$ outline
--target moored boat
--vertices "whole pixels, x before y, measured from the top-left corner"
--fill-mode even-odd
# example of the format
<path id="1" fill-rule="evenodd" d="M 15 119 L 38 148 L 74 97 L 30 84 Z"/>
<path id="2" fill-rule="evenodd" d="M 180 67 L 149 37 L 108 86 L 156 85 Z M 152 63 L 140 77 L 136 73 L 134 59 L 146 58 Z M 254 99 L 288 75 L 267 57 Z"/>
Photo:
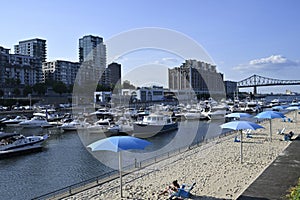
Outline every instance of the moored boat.
<path id="1" fill-rule="evenodd" d="M 108 132 L 113 135 L 116 134 L 125 133 L 129 134 L 129 133 L 133 132 L 134 129 L 133 124 L 130 120 L 124 117 L 122 117 L 113 125 L 112 125 L 108 128 Z"/>
<path id="2" fill-rule="evenodd" d="M 177 121 L 173 121 L 171 116 L 166 115 L 162 114 L 151 114 L 148 116 L 144 116 L 143 120 L 133 123 L 133 132 L 128 134 L 130 134 L 136 137 L 145 138 L 151 137 L 156 135 L 156 134 L 170 131 L 178 129 L 178 123 Z"/>
<path id="3" fill-rule="evenodd" d="M 89 124 L 87 122 L 83 121 L 81 121 L 76 119 L 74 120 L 73 121 L 64 123 L 60 126 L 58 127 L 60 128 L 64 131 L 75 131 L 79 129 L 85 129 L 87 128 Z"/>
<path id="4" fill-rule="evenodd" d="M 97 121 L 93 124 L 87 126 L 87 131 L 90 133 L 103 133 L 107 131 L 108 127 L 110 127 L 111 123 L 109 119 L 101 119 Z"/>
<path id="5" fill-rule="evenodd" d="M 31 120 L 26 120 L 22 122 L 21 122 L 18 124 L 24 128 L 32 128 L 41 127 L 49 125 L 48 121 L 44 118 L 39 116 L 36 116 L 30 119 Z"/>
<path id="6" fill-rule="evenodd" d="M 19 123 L 24 121 L 27 120 L 27 117 L 23 116 L 16 116 L 16 117 L 12 119 L 8 119 L 2 122 L 5 126 L 17 126 Z"/>
<path id="7" fill-rule="evenodd" d="M 17 155 L 31 152 L 40 150 L 42 149 L 42 145 L 41 144 L 48 138 L 48 134 L 41 136 L 24 136 L 20 134 L 14 133 L 1 133 L 0 136 L 1 141 L 0 144 L 0 158 L 7 157 L 14 155 Z"/>

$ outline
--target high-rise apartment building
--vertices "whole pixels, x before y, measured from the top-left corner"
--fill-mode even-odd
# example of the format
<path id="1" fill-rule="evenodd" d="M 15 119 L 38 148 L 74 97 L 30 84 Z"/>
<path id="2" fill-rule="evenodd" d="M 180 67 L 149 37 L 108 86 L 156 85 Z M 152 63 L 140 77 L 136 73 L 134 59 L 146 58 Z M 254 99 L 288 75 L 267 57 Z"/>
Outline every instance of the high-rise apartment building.
<path id="1" fill-rule="evenodd" d="M 10 49 L 5 49 L 7 48 L 0 47 L 0 85 L 1 89 L 5 92 L 5 95 L 12 91 L 13 88 L 9 88 L 12 86 L 11 83 L 12 80 L 16 81 L 23 86 L 26 85 L 33 85 L 40 82 L 40 71 L 39 69 L 40 65 L 40 60 L 35 57 L 34 57 L 27 55 L 14 54 L 10 54 Z M 20 85 L 15 86 L 20 88 Z"/>
<path id="2" fill-rule="evenodd" d="M 19 44 L 15 45 L 14 48 L 14 53 L 17 55 L 23 55 L 30 56 L 36 59 L 39 64 L 37 66 L 36 65 L 38 74 L 37 75 L 37 82 L 42 82 L 43 78 L 42 67 L 42 63 L 47 61 L 46 60 L 47 51 L 46 48 L 46 40 L 35 38 L 36 39 L 32 39 L 21 41 L 19 41 Z"/>
<path id="3" fill-rule="evenodd" d="M 41 60 L 41 62 L 46 62 L 46 57 L 47 53 L 46 52 L 46 40 L 35 38 L 36 39 L 32 39 L 21 41 L 20 40 L 19 44 L 14 46 L 14 53 L 17 54 L 26 55 L 31 56 L 37 58 Z"/>
<path id="4" fill-rule="evenodd" d="M 107 71 L 106 75 L 108 78 L 107 77 L 107 82 L 110 86 L 111 85 L 115 86 L 117 84 L 121 84 L 121 64 L 113 62 L 114 63 L 109 64 L 106 70 Z"/>
<path id="5" fill-rule="evenodd" d="M 43 67 L 44 81 L 49 80 L 60 81 L 66 84 L 67 85 L 73 85 L 75 81 L 76 77 L 76 75 L 80 66 L 81 65 L 77 62 L 73 62 L 61 60 L 56 60 L 54 61 L 48 62 L 44 62 L 43 65 Z"/>
<path id="6" fill-rule="evenodd" d="M 97 80 L 101 83 L 100 79 L 102 75 L 105 71 L 106 65 L 106 46 L 103 41 L 103 38 L 96 36 L 88 35 L 79 39 L 79 61 L 81 65 L 81 80 L 85 79 L 86 80 Z"/>

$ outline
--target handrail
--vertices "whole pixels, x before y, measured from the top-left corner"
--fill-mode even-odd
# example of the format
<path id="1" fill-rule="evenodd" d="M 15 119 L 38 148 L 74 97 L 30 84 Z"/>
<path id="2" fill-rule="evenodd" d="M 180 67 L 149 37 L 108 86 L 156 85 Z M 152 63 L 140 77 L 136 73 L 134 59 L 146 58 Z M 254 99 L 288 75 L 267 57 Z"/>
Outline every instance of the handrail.
<path id="1" fill-rule="evenodd" d="M 60 199 L 65 198 L 88 189 L 98 186 L 115 179 L 118 178 L 118 170 L 113 170 L 111 171 L 96 177 L 94 177 L 66 187 L 50 192 L 37 197 L 33 198 L 34 200 L 49 199 Z M 131 171 L 124 174 L 127 174 L 131 172 L 136 171 L 154 164 L 163 160 L 167 159 L 185 152 L 195 148 L 206 144 L 217 139 L 220 139 L 227 136 L 232 134 L 235 131 L 230 131 L 210 139 L 196 141 L 190 145 L 179 148 L 153 157 L 137 162 L 137 161 L 133 164 L 123 167 L 124 170 Z"/>

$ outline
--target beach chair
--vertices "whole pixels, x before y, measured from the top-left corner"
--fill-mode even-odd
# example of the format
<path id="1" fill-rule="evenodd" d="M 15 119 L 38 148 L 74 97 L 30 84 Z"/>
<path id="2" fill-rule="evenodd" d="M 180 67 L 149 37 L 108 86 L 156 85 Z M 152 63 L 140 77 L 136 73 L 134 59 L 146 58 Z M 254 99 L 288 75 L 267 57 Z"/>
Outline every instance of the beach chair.
<path id="1" fill-rule="evenodd" d="M 240 142 L 240 139 L 239 141 L 238 136 L 235 136 L 234 141 L 235 142 Z"/>
<path id="2" fill-rule="evenodd" d="M 282 118 L 282 122 L 286 122 L 287 119 L 286 118 Z"/>
<path id="3" fill-rule="evenodd" d="M 190 198 L 191 197 L 191 193 L 190 192 L 194 187 L 196 183 L 194 183 L 190 186 L 184 184 L 181 186 L 182 187 L 178 189 L 178 191 L 172 194 L 171 195 L 169 199 L 170 199 L 170 200 L 174 198 L 172 197 Z M 186 188 L 187 187 L 189 188 Z"/>
<path id="4" fill-rule="evenodd" d="M 246 132 L 246 138 L 252 138 L 251 132 L 253 131 L 251 129 L 247 129 Z"/>
<path id="5" fill-rule="evenodd" d="M 284 127 L 280 130 L 279 128 L 277 134 L 282 135 L 283 135 L 286 128 Z"/>

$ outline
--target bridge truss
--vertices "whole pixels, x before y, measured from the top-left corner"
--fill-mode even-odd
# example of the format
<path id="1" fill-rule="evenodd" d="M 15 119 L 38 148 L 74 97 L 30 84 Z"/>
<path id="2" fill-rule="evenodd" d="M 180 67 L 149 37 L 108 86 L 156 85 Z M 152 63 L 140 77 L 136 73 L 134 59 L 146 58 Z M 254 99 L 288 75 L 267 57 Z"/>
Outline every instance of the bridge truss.
<path id="1" fill-rule="evenodd" d="M 265 77 L 254 74 L 252 76 L 240 81 L 237 83 L 237 87 L 240 88 L 253 87 L 254 89 L 253 93 L 256 94 L 257 94 L 257 87 L 264 86 L 269 86 L 288 85 L 300 85 L 300 80 L 282 80 Z"/>

